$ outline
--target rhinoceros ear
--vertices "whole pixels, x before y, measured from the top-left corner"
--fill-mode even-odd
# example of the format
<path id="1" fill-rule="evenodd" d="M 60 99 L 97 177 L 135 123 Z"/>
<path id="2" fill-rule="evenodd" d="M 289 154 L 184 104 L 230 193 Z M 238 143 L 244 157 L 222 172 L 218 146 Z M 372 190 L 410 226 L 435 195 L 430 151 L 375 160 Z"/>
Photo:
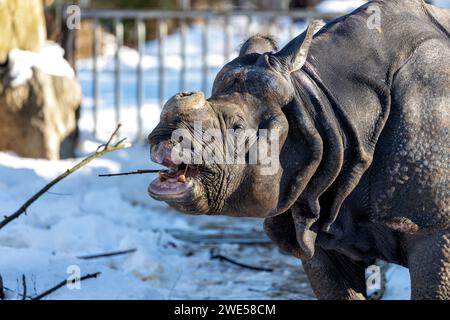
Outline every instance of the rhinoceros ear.
<path id="1" fill-rule="evenodd" d="M 240 50 L 239 56 L 242 56 L 253 53 L 257 53 L 262 54 L 262 53 L 275 51 L 277 50 L 277 46 L 276 42 L 272 36 L 266 35 L 254 35 L 247 40 L 242 46 Z"/>
<path id="2" fill-rule="evenodd" d="M 287 67 L 290 72 L 296 71 L 302 68 L 306 61 L 311 43 L 313 38 L 314 32 L 323 27 L 325 23 L 321 20 L 313 20 L 309 25 L 306 31 L 294 39 L 290 42 L 281 50 L 277 53 L 275 55 L 279 60 L 286 64 Z"/>

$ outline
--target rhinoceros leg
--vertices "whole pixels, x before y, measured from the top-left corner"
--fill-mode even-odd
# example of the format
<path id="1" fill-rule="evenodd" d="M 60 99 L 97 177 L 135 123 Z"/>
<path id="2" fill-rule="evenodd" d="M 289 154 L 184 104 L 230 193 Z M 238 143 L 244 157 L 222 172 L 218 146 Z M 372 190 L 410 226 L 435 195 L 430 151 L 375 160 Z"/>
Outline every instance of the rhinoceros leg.
<path id="1" fill-rule="evenodd" d="M 309 279 L 314 292 L 318 299 L 331 300 L 362 300 L 366 299 L 365 266 L 363 263 L 355 261 L 338 253 L 317 247 L 315 253 L 312 259 L 303 262 L 304 269 Z"/>
<path id="2" fill-rule="evenodd" d="M 450 229 L 446 231 L 410 240 L 408 246 L 408 264 L 411 276 L 412 292 L 412 299 L 432 299 L 436 300 L 446 299 L 450 299 Z"/>

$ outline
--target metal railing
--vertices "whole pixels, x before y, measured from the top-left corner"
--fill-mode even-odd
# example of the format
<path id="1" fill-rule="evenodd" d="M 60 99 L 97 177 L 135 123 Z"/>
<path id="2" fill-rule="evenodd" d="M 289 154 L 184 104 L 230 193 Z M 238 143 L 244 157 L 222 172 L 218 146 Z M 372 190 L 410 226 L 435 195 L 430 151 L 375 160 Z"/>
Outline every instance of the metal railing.
<path id="1" fill-rule="evenodd" d="M 98 124 L 98 114 L 100 90 L 99 79 L 99 68 L 100 40 L 102 32 L 102 23 L 108 22 L 113 24 L 113 32 L 115 37 L 116 51 L 114 58 L 114 98 L 115 122 L 120 123 L 122 102 L 121 77 L 121 61 L 119 53 L 124 44 L 124 21 L 133 20 L 135 31 L 136 46 L 139 56 L 138 65 L 136 69 L 136 92 L 137 116 L 136 120 L 137 130 L 137 139 L 141 139 L 143 130 L 142 109 L 144 102 L 144 74 L 143 59 L 147 32 L 146 21 L 151 20 L 156 21 L 158 49 L 158 63 L 157 70 L 159 79 L 158 84 L 159 106 L 163 105 L 166 91 L 165 84 L 165 47 L 168 30 L 167 22 L 175 19 L 178 23 L 180 35 L 180 52 L 181 62 L 179 90 L 184 91 L 187 86 L 187 73 L 186 69 L 187 51 L 188 21 L 194 19 L 202 21 L 201 78 L 201 89 L 206 92 L 208 85 L 208 72 L 207 57 L 210 45 L 207 34 L 210 21 L 214 19 L 223 19 L 223 27 L 224 47 L 223 56 L 225 61 L 229 61 L 233 52 L 232 43 L 233 30 L 231 26 L 231 18 L 237 16 L 246 17 L 247 21 L 245 34 L 250 37 L 250 26 L 254 18 L 264 18 L 268 21 L 270 33 L 277 34 L 275 20 L 285 17 L 290 18 L 293 25 L 296 20 L 305 20 L 317 19 L 330 20 L 342 14 L 327 14 L 304 10 L 285 11 L 269 10 L 250 10 L 228 11 L 213 10 L 203 11 L 195 10 L 173 11 L 151 10 L 94 10 L 84 9 L 82 13 L 81 19 L 93 21 L 92 40 L 92 55 L 93 59 L 92 78 L 93 114 L 93 132 L 96 133 Z M 290 34 L 291 39 L 297 34 Z"/>

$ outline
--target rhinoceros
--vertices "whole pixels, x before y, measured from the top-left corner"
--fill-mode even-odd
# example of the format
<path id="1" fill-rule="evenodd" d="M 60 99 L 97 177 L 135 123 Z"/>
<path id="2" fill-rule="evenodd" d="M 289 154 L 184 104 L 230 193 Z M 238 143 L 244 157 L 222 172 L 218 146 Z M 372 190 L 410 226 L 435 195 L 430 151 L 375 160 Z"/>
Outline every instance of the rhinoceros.
<path id="1" fill-rule="evenodd" d="M 450 11 L 427 4 L 421 0 L 382 0 L 369 2 L 351 13 L 329 22 L 317 31 L 318 23 L 314 23 L 279 51 L 273 38 L 265 35 L 254 35 L 243 44 L 238 57 L 225 65 L 214 79 L 211 97 L 207 99 L 202 92 L 180 93 L 169 100 L 163 108 L 159 123 L 149 136 L 152 160 L 169 168 L 150 184 L 148 191 L 152 198 L 163 201 L 184 213 L 264 218 L 264 230 L 281 250 L 300 259 L 318 299 L 367 299 L 365 269 L 379 259 L 410 268 L 412 299 L 450 299 Z M 201 135 L 210 128 L 225 134 L 229 130 L 264 129 L 278 132 L 277 166 L 272 173 L 262 173 L 263 165 L 259 160 L 250 163 L 247 154 L 262 136 L 246 139 L 242 149 L 246 155 L 245 163 L 196 162 L 174 161 L 174 149 L 184 141 L 173 137 L 178 128 L 193 133 L 191 140 L 220 155 L 224 145 Z M 379 14 L 379 26 L 369 23 L 375 11 Z M 201 121 L 200 130 L 194 127 Z"/>

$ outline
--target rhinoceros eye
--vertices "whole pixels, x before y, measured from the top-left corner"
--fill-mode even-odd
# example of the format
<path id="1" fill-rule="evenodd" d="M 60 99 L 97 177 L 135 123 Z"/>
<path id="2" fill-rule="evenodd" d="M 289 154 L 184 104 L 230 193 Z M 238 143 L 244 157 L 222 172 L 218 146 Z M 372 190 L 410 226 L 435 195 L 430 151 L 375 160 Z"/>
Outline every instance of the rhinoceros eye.
<path id="1" fill-rule="evenodd" d="M 235 123 L 232 128 L 232 129 L 236 131 L 236 130 L 240 130 L 244 129 L 244 125 L 240 123 Z"/>

